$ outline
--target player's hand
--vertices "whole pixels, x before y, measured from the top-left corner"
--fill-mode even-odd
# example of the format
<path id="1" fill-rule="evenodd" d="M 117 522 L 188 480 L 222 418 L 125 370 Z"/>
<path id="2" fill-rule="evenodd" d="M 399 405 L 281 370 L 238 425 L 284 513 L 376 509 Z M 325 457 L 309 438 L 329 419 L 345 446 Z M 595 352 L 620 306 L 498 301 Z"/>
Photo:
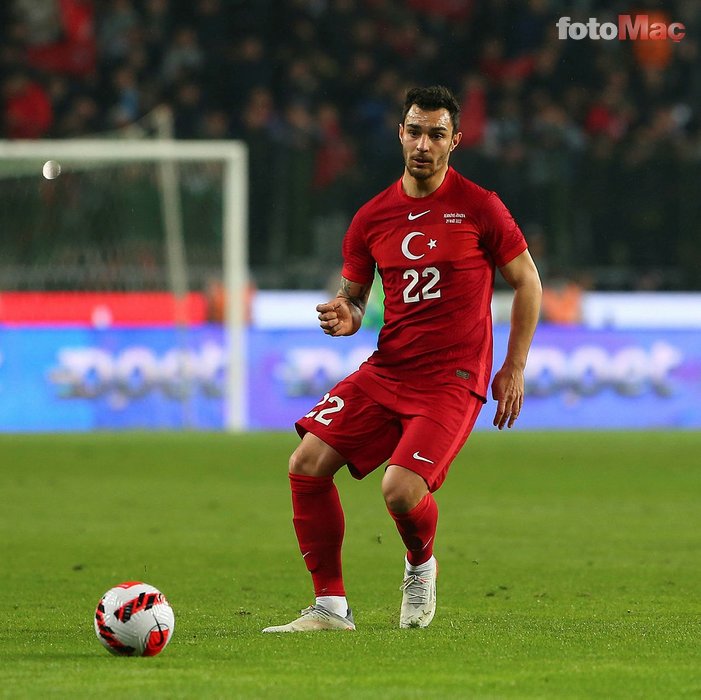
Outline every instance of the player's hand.
<path id="1" fill-rule="evenodd" d="M 353 314 L 354 309 L 351 303 L 343 298 L 338 297 L 331 301 L 317 305 L 316 310 L 317 310 L 321 328 L 325 334 L 333 336 L 341 336 L 350 335 L 355 332 L 356 328 Z"/>
<path id="2" fill-rule="evenodd" d="M 496 373 L 492 383 L 492 398 L 497 401 L 497 407 L 493 423 L 500 431 L 506 426 L 511 428 L 519 415 L 523 404 L 524 390 L 524 374 L 522 369 L 505 363 L 503 367 Z"/>

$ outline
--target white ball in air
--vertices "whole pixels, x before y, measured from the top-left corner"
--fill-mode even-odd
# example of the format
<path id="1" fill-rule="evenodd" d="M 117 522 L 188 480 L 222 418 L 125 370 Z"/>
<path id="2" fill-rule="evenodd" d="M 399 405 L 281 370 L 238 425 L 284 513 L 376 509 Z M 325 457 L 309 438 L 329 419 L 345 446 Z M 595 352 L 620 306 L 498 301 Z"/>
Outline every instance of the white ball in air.
<path id="1" fill-rule="evenodd" d="M 47 179 L 51 180 L 56 178 L 60 175 L 61 171 L 61 166 L 57 161 L 53 160 L 48 160 L 44 165 L 42 170 L 43 176 Z"/>

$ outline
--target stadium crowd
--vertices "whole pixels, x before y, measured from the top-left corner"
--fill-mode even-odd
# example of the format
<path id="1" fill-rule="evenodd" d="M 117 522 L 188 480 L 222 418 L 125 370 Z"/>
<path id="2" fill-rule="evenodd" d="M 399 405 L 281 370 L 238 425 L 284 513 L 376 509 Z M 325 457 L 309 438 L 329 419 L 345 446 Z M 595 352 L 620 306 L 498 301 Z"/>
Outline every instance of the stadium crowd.
<path id="1" fill-rule="evenodd" d="M 577 275 L 577 283 L 605 289 L 701 289 L 701 202 L 697 188 L 701 171 L 701 3 L 697 0 L 659 2 L 523 0 L 34 0 L 13 0 L 0 4 L 0 72 L 3 138 L 72 138 L 115 131 L 147 117 L 157 105 L 168 104 L 173 111 L 175 136 L 182 139 L 244 139 L 250 148 L 250 212 L 252 264 L 264 281 L 266 270 L 290 276 L 268 280 L 281 286 L 311 285 L 334 264 L 348 219 L 359 205 L 399 176 L 401 165 L 397 133 L 398 113 L 407 86 L 443 83 L 460 95 L 463 139 L 452 162 L 464 175 L 498 192 L 523 227 L 544 275 L 552 279 Z M 647 14 L 653 21 L 683 22 L 687 33 L 682 41 L 559 40 L 555 21 L 565 13 L 575 21 L 615 21 L 618 14 Z"/>

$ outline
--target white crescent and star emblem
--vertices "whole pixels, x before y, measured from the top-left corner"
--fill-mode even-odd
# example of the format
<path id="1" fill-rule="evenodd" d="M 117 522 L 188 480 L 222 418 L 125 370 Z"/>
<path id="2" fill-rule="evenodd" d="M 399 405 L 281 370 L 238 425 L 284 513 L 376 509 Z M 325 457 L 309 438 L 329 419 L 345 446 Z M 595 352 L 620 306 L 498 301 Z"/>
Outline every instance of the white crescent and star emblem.
<path id="1" fill-rule="evenodd" d="M 419 236 L 422 237 L 426 235 L 424 233 L 417 231 L 413 231 L 406 235 L 402 241 L 401 248 L 403 255 L 410 260 L 418 260 L 424 257 L 425 253 L 422 253 L 418 255 L 411 252 L 409 248 L 409 244 L 414 238 Z M 434 239 L 430 239 L 427 245 L 429 249 L 434 249 L 437 245 L 437 241 Z"/>

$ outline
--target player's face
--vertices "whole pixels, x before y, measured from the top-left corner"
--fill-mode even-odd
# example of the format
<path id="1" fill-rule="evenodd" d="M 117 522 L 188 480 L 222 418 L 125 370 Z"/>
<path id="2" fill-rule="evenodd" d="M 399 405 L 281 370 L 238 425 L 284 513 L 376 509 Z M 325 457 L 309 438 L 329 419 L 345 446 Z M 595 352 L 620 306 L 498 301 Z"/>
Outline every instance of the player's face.
<path id="1" fill-rule="evenodd" d="M 399 126 L 399 135 L 406 169 L 411 176 L 418 180 L 427 180 L 447 168 L 450 153 L 461 139 L 461 132 L 454 133 L 449 112 L 445 108 L 433 111 L 425 111 L 413 104 L 407 113 L 404 123 Z"/>

